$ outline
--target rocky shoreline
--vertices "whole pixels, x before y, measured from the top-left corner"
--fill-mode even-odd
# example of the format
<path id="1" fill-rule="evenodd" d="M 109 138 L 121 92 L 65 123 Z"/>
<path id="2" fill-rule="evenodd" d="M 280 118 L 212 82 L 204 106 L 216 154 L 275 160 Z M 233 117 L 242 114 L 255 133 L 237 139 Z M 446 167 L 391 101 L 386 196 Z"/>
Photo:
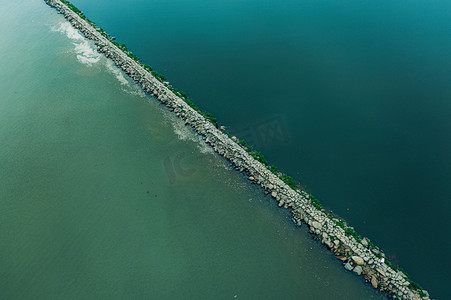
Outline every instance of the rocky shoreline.
<path id="1" fill-rule="evenodd" d="M 412 288 L 413 283 L 404 272 L 391 268 L 386 262 L 380 261 L 384 254 L 366 238 L 355 238 L 340 221 L 337 217 L 316 208 L 309 194 L 303 191 L 295 191 L 239 145 L 235 137 L 230 138 L 220 131 L 214 125 L 177 95 L 166 85 L 156 78 L 139 63 L 130 57 L 115 45 L 105 32 L 88 20 L 84 19 L 59 0 L 44 0 L 47 4 L 55 8 L 77 29 L 88 39 L 94 41 L 98 50 L 111 60 L 141 86 L 146 93 L 155 97 L 177 115 L 185 121 L 185 125 L 190 126 L 218 153 L 230 161 L 238 171 L 245 172 L 252 183 L 259 185 L 278 202 L 278 205 L 289 209 L 292 213 L 294 222 L 300 227 L 303 221 L 309 226 L 310 232 L 335 254 L 337 258 L 343 261 L 343 265 L 346 269 L 364 277 L 372 286 L 398 299 L 430 299 L 426 291 L 416 287 Z"/>

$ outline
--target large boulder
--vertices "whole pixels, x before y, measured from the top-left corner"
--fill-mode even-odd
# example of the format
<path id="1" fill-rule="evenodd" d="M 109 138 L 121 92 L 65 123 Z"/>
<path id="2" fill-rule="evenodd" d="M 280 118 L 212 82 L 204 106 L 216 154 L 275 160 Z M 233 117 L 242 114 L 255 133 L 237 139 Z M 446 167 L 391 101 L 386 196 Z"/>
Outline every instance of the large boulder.
<path id="1" fill-rule="evenodd" d="M 364 262 L 363 258 L 362 258 L 358 256 L 353 256 L 351 257 L 354 262 L 359 265 L 363 265 L 364 263 Z"/>
<path id="2" fill-rule="evenodd" d="M 355 267 L 353 271 L 358 275 L 362 275 L 361 274 L 363 270 L 361 266 L 359 265 Z"/>
<path id="3" fill-rule="evenodd" d="M 322 225 L 318 222 L 317 221 L 313 221 L 312 223 L 312 227 L 314 227 L 316 229 L 320 230 L 322 229 Z"/>
<path id="4" fill-rule="evenodd" d="M 375 288 L 379 287 L 378 286 L 378 282 L 375 276 L 372 276 L 371 281 L 372 286 Z"/>
<path id="5" fill-rule="evenodd" d="M 352 268 L 351 264 L 347 263 L 344 265 L 344 268 L 349 271 L 353 270 L 352 269 Z"/>
<path id="6" fill-rule="evenodd" d="M 382 268 L 376 268 L 376 271 L 380 273 L 382 276 L 386 276 L 386 274 Z"/>

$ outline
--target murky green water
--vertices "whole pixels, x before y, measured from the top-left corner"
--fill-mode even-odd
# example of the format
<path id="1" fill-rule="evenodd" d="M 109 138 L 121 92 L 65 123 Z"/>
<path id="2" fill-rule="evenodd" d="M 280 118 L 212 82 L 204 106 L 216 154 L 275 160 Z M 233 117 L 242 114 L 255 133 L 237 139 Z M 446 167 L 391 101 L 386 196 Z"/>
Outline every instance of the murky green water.
<path id="1" fill-rule="evenodd" d="M 285 211 L 276 207 L 275 203 L 228 166 L 226 162 L 215 155 L 178 120 L 154 100 L 143 95 L 138 88 L 104 58 L 93 51 L 92 45 L 84 40 L 65 23 L 64 19 L 41 1 L 3 2 L 0 14 L 0 299 L 97 299 L 162 298 L 197 299 L 201 298 L 248 299 L 381 299 L 385 298 L 351 273 L 344 271 L 339 261 L 310 237 L 305 228 L 296 229 Z"/>

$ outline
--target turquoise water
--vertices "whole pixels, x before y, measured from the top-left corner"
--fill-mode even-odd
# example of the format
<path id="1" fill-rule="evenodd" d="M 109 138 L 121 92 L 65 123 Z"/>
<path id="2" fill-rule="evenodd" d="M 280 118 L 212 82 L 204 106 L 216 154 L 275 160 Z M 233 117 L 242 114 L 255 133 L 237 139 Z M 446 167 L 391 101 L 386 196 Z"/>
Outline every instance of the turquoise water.
<path id="1" fill-rule="evenodd" d="M 232 132 L 244 137 L 264 152 L 269 161 L 298 179 L 329 208 L 348 220 L 362 235 L 366 235 L 383 248 L 395 264 L 399 264 L 437 298 L 451 298 L 448 286 L 451 245 L 451 222 L 449 217 L 451 192 L 451 17 L 451 2 L 447 1 L 313 1 L 165 1 L 101 1 L 73 0 L 87 15 L 169 79 L 178 88 L 187 92 L 200 107 L 211 112 L 230 128 Z"/>
<path id="2" fill-rule="evenodd" d="M 312 299 L 385 299 L 360 278 L 344 270 L 338 260 L 308 234 L 306 228 L 295 228 L 286 211 L 277 208 L 276 204 L 220 158 L 214 154 L 179 120 L 153 99 L 146 96 L 122 73 L 104 58 L 93 51 L 93 45 L 86 41 L 42 1 L 4 2 L 0 11 L 0 183 L 0 299 L 127 299 L 131 298 L 232 299 L 236 298 L 253 299 L 299 298 Z"/>

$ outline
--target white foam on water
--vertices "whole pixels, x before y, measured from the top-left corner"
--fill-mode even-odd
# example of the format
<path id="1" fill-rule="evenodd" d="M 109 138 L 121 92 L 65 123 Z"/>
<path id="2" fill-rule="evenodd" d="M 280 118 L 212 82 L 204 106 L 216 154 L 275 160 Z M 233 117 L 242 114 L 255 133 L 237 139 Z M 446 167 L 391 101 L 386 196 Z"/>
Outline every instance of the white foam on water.
<path id="1" fill-rule="evenodd" d="M 199 137 L 199 139 L 197 147 L 201 153 L 207 154 L 208 153 L 214 153 L 213 148 L 207 144 Z"/>
<path id="2" fill-rule="evenodd" d="M 145 98 L 146 96 L 146 95 L 142 89 L 138 86 L 134 86 L 134 88 L 132 87 L 126 88 L 122 90 L 132 95 L 139 96 L 137 97 Z"/>
<path id="3" fill-rule="evenodd" d="M 102 56 L 96 49 L 93 43 L 85 38 L 78 30 L 74 29 L 70 23 L 66 21 L 63 21 L 51 27 L 51 31 L 58 32 L 65 34 L 72 42 L 77 59 L 81 63 L 90 66 L 99 62 Z M 117 67 L 114 64 L 110 59 L 105 59 L 106 70 L 113 74 L 120 83 L 123 91 L 136 96 L 145 97 L 146 95 L 142 89 L 138 85 L 134 84 L 132 80 L 127 78 L 125 74 Z"/>
<path id="4" fill-rule="evenodd" d="M 67 37 L 73 40 L 82 40 L 84 39 L 82 35 L 77 31 L 79 30 L 74 29 L 69 22 L 65 21 L 62 21 L 56 25 L 51 27 L 51 30 L 56 32 L 60 32 L 66 34 Z"/>
<path id="5" fill-rule="evenodd" d="M 182 122 L 178 120 L 173 120 L 171 123 L 174 131 L 180 140 L 189 141 L 195 142 L 198 149 L 201 153 L 206 154 L 211 154 L 215 153 L 212 147 L 207 144 L 202 138 L 201 136 L 194 132 L 193 132 L 191 128 L 187 126 Z"/>
<path id="6" fill-rule="evenodd" d="M 80 62 L 84 64 L 91 65 L 96 63 L 100 60 L 101 56 L 96 50 L 92 48 L 92 46 L 86 41 L 81 42 L 83 43 L 73 43 L 75 47 L 75 51 L 77 54 L 77 58 Z"/>
<path id="7" fill-rule="evenodd" d="M 108 71 L 115 76 L 115 77 L 120 83 L 122 87 L 121 90 L 132 95 L 134 95 L 142 98 L 146 97 L 146 95 L 142 88 L 136 84 L 119 68 L 114 64 L 112 60 L 108 59 L 106 59 L 106 63 L 105 63 L 107 71 Z"/>
<path id="8" fill-rule="evenodd" d="M 171 123 L 174 131 L 180 140 L 187 141 L 191 141 L 196 142 L 195 135 L 190 131 L 188 127 L 183 124 L 180 120 L 173 120 Z"/>
<path id="9" fill-rule="evenodd" d="M 106 64 L 107 70 L 111 72 L 121 84 L 122 85 L 130 85 L 129 83 L 122 72 L 114 65 L 112 61 L 108 59 L 107 61 L 106 59 Z"/>
<path id="10" fill-rule="evenodd" d="M 101 56 L 96 50 L 93 45 L 80 34 L 78 30 L 74 29 L 69 22 L 65 21 L 61 21 L 58 25 L 51 27 L 52 31 L 60 32 L 64 34 L 73 41 L 74 49 L 78 61 L 82 63 L 90 66 L 96 63 L 100 60 Z"/>

